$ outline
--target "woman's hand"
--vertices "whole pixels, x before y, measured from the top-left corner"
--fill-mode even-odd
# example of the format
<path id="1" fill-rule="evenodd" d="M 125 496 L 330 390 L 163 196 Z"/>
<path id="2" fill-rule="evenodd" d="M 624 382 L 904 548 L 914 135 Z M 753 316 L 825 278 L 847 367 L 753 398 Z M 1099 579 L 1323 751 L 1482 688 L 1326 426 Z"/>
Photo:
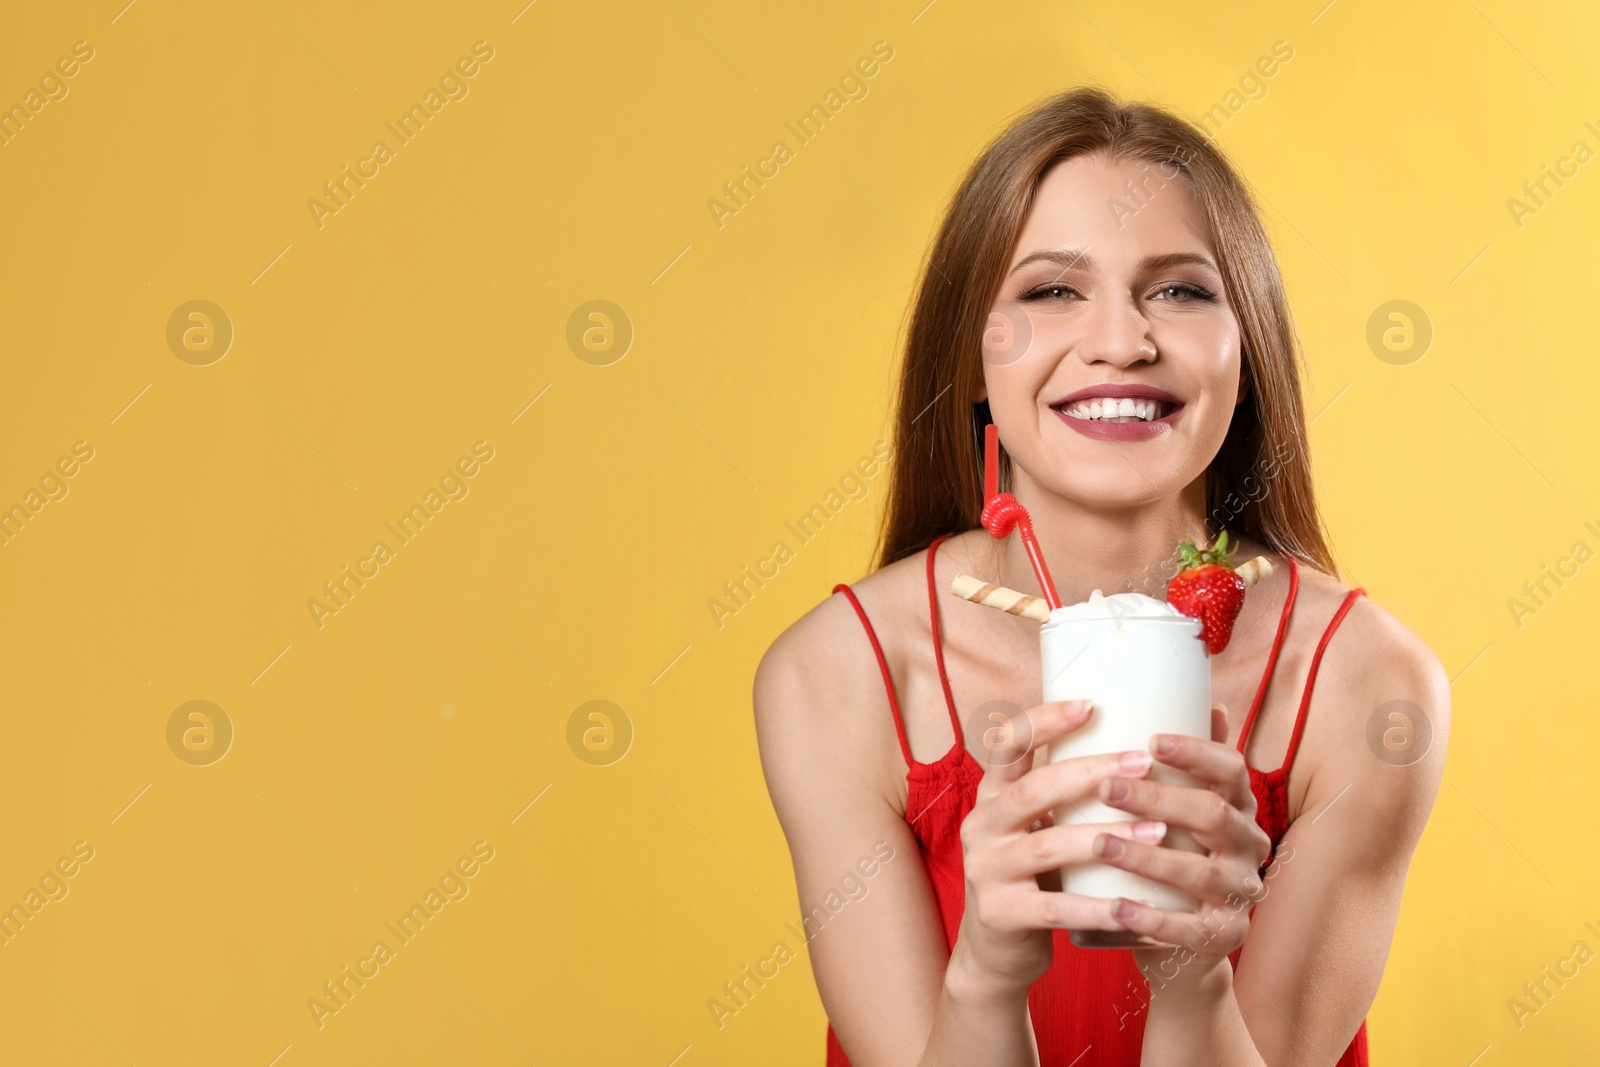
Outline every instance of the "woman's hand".
<path id="1" fill-rule="evenodd" d="M 1150 780 L 1113 779 L 1100 783 L 1099 798 L 1113 808 L 1186 829 L 1208 851 L 1207 855 L 1101 834 L 1092 844 L 1093 858 L 1188 892 L 1200 900 L 1198 912 L 1174 912 L 1119 898 L 1110 912 L 1126 928 L 1156 939 L 1168 947 L 1135 949 L 1135 960 L 1147 979 L 1164 990 L 1193 991 L 1216 981 L 1228 955 L 1245 942 L 1251 905 L 1266 893 L 1259 871 L 1271 853 L 1271 841 L 1256 823 L 1256 805 L 1243 755 L 1224 743 L 1227 735 L 1226 712 L 1213 707 L 1211 740 L 1161 733 L 1151 738 L 1151 750 L 1158 761 L 1187 773 L 1200 784 L 1194 787 Z"/>
<path id="2" fill-rule="evenodd" d="M 989 732 L 980 754 L 989 761 L 974 806 L 961 825 L 965 879 L 965 909 L 945 980 L 951 996 L 979 1000 L 1025 997 L 1028 987 L 1045 973 L 1052 960 L 1052 930 L 1120 930 L 1104 900 L 1059 892 L 1058 870 L 1062 865 L 1092 861 L 1095 842 L 1103 836 L 1146 849 L 1164 836 L 1167 828 L 1155 822 L 1054 826 L 1050 809 L 1093 797 L 1110 780 L 1137 782 L 1152 766 L 1151 753 L 1139 751 L 1080 757 L 1034 767 L 1034 751 L 1088 722 L 1090 705 L 1085 701 L 1043 703 L 1014 718 L 1001 730 Z"/>

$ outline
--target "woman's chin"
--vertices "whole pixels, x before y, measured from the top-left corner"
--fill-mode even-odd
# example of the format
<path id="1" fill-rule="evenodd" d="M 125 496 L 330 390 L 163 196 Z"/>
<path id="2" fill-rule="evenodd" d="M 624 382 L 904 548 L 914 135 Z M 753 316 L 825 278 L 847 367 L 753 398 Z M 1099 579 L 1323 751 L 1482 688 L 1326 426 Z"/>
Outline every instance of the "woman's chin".
<path id="1" fill-rule="evenodd" d="M 1107 471 L 1104 478 L 1085 478 L 1082 471 L 1075 471 L 1070 483 L 1048 488 L 1066 503 L 1088 512 L 1113 513 L 1141 509 L 1169 500 L 1179 494 L 1188 482 L 1152 476 L 1147 480 L 1124 463 L 1119 471 Z"/>

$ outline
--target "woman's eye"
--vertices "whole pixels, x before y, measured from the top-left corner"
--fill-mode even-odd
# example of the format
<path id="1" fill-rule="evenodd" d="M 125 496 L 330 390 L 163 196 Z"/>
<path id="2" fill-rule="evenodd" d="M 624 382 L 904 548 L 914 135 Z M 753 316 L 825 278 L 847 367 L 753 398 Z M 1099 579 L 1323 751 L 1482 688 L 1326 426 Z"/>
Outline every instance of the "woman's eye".
<path id="1" fill-rule="evenodd" d="M 1059 284 L 1052 284 L 1043 286 L 1028 293 L 1021 298 L 1026 301 L 1033 301 L 1043 299 L 1059 299 L 1065 294 L 1074 292 L 1070 287 Z"/>
<path id="2" fill-rule="evenodd" d="M 1157 297 L 1171 301 L 1180 302 L 1189 302 L 1194 300 L 1209 301 L 1214 299 L 1214 294 L 1198 286 L 1186 284 L 1175 284 L 1164 287 L 1158 291 Z"/>

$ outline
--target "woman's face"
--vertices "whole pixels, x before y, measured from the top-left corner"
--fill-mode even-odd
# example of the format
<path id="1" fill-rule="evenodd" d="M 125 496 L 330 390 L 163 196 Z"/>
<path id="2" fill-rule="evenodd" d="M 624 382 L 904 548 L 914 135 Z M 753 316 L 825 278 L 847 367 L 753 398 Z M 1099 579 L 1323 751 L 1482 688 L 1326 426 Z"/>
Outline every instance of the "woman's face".
<path id="1" fill-rule="evenodd" d="M 1221 448 L 1235 407 L 1243 397 L 1239 325 L 1219 273 L 1209 227 L 1186 181 L 1169 167 L 1078 156 L 1053 167 L 1042 180 L 991 314 L 984 344 L 984 391 L 1019 480 L 1093 508 L 1127 507 L 1173 496 L 1200 477 Z"/>

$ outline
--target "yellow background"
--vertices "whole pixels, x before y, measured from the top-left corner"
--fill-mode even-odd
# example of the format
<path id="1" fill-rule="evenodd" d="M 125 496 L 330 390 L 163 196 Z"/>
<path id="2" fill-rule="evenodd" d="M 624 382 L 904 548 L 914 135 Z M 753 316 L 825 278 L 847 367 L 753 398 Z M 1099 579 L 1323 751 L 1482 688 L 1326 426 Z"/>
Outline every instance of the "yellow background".
<path id="1" fill-rule="evenodd" d="M 1600 923 L 1588 814 L 1600 803 L 1591 685 L 1600 564 L 1590 563 L 1519 629 L 1506 602 L 1599 524 L 1592 313 L 1600 164 L 1590 163 L 1519 229 L 1505 203 L 1600 121 L 1596 13 L 1576 3 L 1268 4 L 838 4 L 771 7 L 704 0 L 370 5 L 107 2 L 11 9 L 0 42 L 0 103 L 20 99 L 80 39 L 96 54 L 0 154 L 6 236 L 0 264 L 0 504 L 10 506 L 80 439 L 95 455 L 0 553 L 5 710 L 0 904 L 18 900 L 80 839 L 96 855 L 0 954 L 7 1064 L 244 1064 L 821 1063 L 825 1020 L 803 956 L 719 1031 L 705 1002 L 788 933 L 799 907 L 758 764 L 747 691 L 760 652 L 788 622 L 867 565 L 883 478 L 719 630 L 705 605 L 884 436 L 901 317 L 946 197 L 983 141 L 1041 94 L 1090 80 L 1199 118 L 1281 39 L 1295 54 L 1219 136 L 1262 198 L 1306 347 L 1317 479 L 1346 574 L 1424 637 L 1455 679 L 1453 748 L 1433 821 L 1418 851 L 1370 1033 L 1375 1063 L 1435 1065 L 1571 1063 L 1595 1041 L 1600 969 L 1591 964 L 1519 1031 L 1506 1002 Z M 319 630 L 306 605 L 479 440 L 496 450 L 469 488 Z M 480 839 L 496 857 L 320 1031 L 306 1004 Z M 481 39 L 495 58 L 320 230 L 306 204 Z M 777 140 L 881 39 L 895 54 L 817 138 L 719 229 L 706 203 Z M 219 363 L 193 367 L 167 347 L 167 318 L 193 298 L 224 308 L 236 337 Z M 196 698 L 220 705 L 237 733 L 222 761 L 192 767 L 167 747 L 168 717 Z M 636 332 L 624 359 L 594 367 L 568 349 L 568 316 L 601 298 L 622 307 Z M 1380 361 L 1364 339 L 1374 308 L 1413 300 L 1433 322 L 1431 350 L 1406 367 Z M 620 762 L 592 767 L 568 748 L 568 717 L 596 698 L 622 707 L 635 736 Z"/>

